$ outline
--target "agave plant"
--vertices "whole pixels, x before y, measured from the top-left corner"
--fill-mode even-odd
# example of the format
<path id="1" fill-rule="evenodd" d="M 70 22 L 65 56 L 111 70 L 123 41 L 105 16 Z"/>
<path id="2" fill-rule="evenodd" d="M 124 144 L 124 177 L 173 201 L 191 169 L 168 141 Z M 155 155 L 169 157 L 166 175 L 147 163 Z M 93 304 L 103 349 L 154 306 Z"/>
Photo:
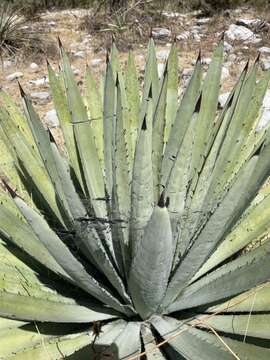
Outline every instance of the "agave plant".
<path id="1" fill-rule="evenodd" d="M 257 82 L 258 58 L 253 66 L 244 68 L 222 111 L 216 112 L 223 58 L 223 41 L 215 50 L 207 73 L 202 84 L 202 67 L 199 55 L 190 82 L 178 103 L 178 59 L 176 44 L 173 44 L 162 77 L 158 77 L 154 42 L 150 39 L 143 87 L 141 96 L 132 54 L 124 70 L 120 66 L 115 44 L 108 56 L 104 78 L 99 86 L 88 68 L 85 81 L 85 93 L 81 95 L 73 75 L 67 54 L 60 43 L 61 66 L 58 74 L 48 65 L 51 89 L 64 140 L 64 146 L 56 143 L 51 132 L 44 128 L 27 95 L 21 90 L 25 113 L 21 114 L 9 95 L 2 90 L 0 96 L 2 105 L 0 115 L 2 189 L 0 195 L 1 262 L 0 297 L 0 359 L 99 359 L 103 358 L 126 359 L 236 359 L 269 359 L 270 312 L 270 243 L 267 238 L 270 209 L 270 185 L 266 182 L 270 169 L 270 140 L 269 125 L 262 129 L 258 126 L 261 105 L 270 77 L 269 71 Z"/>

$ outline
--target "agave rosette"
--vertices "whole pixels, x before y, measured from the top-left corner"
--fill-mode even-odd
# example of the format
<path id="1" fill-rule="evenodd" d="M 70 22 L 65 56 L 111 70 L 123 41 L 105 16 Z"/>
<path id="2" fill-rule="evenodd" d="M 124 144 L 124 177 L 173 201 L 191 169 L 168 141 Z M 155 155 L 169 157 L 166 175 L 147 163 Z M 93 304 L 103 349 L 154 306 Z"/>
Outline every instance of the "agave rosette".
<path id="1" fill-rule="evenodd" d="M 217 46 L 203 83 L 200 55 L 187 88 L 178 102 L 178 59 L 176 44 L 173 44 L 162 77 L 158 77 L 154 43 L 150 38 L 143 88 L 141 96 L 133 57 L 130 53 L 126 69 L 122 71 L 114 44 L 108 58 L 101 92 L 89 68 L 86 73 L 84 95 L 80 94 L 66 53 L 60 43 L 61 69 L 57 75 L 48 63 L 50 85 L 66 148 L 60 149 L 50 132 L 44 128 L 27 95 L 21 89 L 25 115 L 21 113 L 7 94 L 1 89 L 0 132 L 3 188 L 0 193 L 1 262 L 0 299 L 0 359 L 60 359 L 64 358 L 88 359 L 91 353 L 96 359 L 106 355 L 116 359 L 130 359 L 145 351 L 146 359 L 269 359 L 270 318 L 269 311 L 270 243 L 267 238 L 270 209 L 270 187 L 266 182 L 270 168 L 270 138 L 268 126 L 259 130 L 260 107 L 268 85 L 270 73 L 265 71 L 263 78 L 257 81 L 258 60 L 253 66 L 244 68 L 222 111 L 217 112 L 217 107 L 223 56 L 223 42 Z M 249 251 L 243 251 L 250 243 L 255 244 Z"/>

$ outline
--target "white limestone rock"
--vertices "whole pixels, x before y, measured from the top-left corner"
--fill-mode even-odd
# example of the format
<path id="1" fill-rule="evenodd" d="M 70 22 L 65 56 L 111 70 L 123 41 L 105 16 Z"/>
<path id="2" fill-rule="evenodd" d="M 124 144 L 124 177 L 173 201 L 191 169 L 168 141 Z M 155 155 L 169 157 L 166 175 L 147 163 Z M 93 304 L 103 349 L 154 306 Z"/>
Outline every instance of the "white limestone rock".
<path id="1" fill-rule="evenodd" d="M 50 95 L 49 93 L 44 91 L 45 92 L 35 92 L 31 93 L 31 98 L 34 99 L 39 100 L 46 101 L 50 99 Z"/>
<path id="2" fill-rule="evenodd" d="M 83 59 L 87 56 L 86 55 L 85 51 L 81 51 L 83 50 L 79 51 L 75 53 L 74 52 L 74 57 L 76 58 L 80 58 Z"/>
<path id="3" fill-rule="evenodd" d="M 182 41 L 187 40 L 192 36 L 192 33 L 189 31 L 185 31 L 176 36 L 176 38 L 178 41 Z"/>
<path id="4" fill-rule="evenodd" d="M 45 76 L 42 78 L 34 80 L 30 80 L 29 83 L 32 85 L 38 86 L 42 86 L 48 83 L 49 83 L 49 81 L 48 77 Z"/>
<path id="5" fill-rule="evenodd" d="M 163 39 L 168 37 L 171 36 L 171 30 L 170 30 L 166 28 L 153 28 L 152 31 L 152 36 L 157 39 Z"/>
<path id="6" fill-rule="evenodd" d="M 262 70 L 266 71 L 270 69 L 270 61 L 269 59 L 267 60 L 261 60 L 261 62 L 260 62 Z"/>
<path id="7" fill-rule="evenodd" d="M 263 101 L 261 113 L 261 116 L 257 126 L 256 131 L 260 131 L 261 130 L 267 126 L 270 120 L 270 90 L 267 90 Z"/>
<path id="8" fill-rule="evenodd" d="M 33 62 L 34 63 L 31 63 L 29 67 L 32 72 L 37 72 L 39 69 L 39 65 Z"/>
<path id="9" fill-rule="evenodd" d="M 102 63 L 104 61 L 102 59 L 98 58 L 94 59 L 92 59 L 90 63 L 92 67 L 96 67 Z"/>
<path id="10" fill-rule="evenodd" d="M 255 34 L 249 29 L 243 26 L 235 25 L 236 24 L 232 24 L 228 27 L 230 28 L 225 32 L 225 37 L 227 41 L 249 41 L 255 38 Z"/>
<path id="11" fill-rule="evenodd" d="M 259 48 L 258 51 L 262 54 L 270 54 L 270 48 L 268 47 L 262 46 L 264 47 Z"/>
<path id="12" fill-rule="evenodd" d="M 222 68 L 221 75 L 221 81 L 222 81 L 229 77 L 230 75 L 229 69 L 227 67 L 223 66 Z"/>
<path id="13" fill-rule="evenodd" d="M 6 80 L 11 81 L 13 81 L 20 78 L 24 76 L 25 75 L 21 72 L 16 72 L 11 74 L 6 77 Z"/>
<path id="14" fill-rule="evenodd" d="M 48 111 L 45 116 L 44 118 L 46 125 L 50 128 L 58 127 L 59 125 L 59 120 L 57 116 L 56 110 L 55 109 L 51 109 L 53 110 Z"/>
<path id="15" fill-rule="evenodd" d="M 225 92 L 227 93 L 224 93 L 220 95 L 219 94 L 218 100 L 218 104 L 219 108 L 222 108 L 220 109 L 224 108 L 225 105 L 228 98 L 230 94 L 230 92 Z"/>

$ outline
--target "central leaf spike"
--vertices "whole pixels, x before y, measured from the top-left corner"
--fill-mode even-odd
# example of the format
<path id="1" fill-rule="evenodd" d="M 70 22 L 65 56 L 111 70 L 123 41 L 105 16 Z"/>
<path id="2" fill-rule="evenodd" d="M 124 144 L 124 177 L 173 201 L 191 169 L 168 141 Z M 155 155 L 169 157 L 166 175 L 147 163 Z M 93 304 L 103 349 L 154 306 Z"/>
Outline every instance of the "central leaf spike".
<path id="1" fill-rule="evenodd" d="M 173 254 L 172 233 L 168 210 L 167 207 L 169 203 L 168 197 L 165 201 L 164 190 L 161 195 L 158 203 L 155 207 L 145 229 L 137 248 L 131 267 L 129 281 L 130 291 L 136 310 L 144 320 L 152 315 L 159 312 L 160 306 L 165 295 L 172 263 Z"/>

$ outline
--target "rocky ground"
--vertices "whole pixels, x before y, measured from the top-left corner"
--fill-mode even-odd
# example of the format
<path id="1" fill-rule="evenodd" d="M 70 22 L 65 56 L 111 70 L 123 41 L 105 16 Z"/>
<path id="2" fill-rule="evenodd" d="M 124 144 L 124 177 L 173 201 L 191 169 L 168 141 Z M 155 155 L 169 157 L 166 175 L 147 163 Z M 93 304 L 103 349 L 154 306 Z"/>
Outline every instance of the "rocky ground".
<path id="1" fill-rule="evenodd" d="M 200 17 L 200 13 L 196 12 L 189 13 L 163 12 L 162 20 L 151 23 L 151 17 L 142 19 L 147 23 L 148 28 L 152 27 L 152 33 L 157 45 L 157 55 L 159 66 L 159 71 L 161 72 L 170 48 L 171 41 L 175 36 L 179 49 L 179 76 L 182 80 L 182 87 L 186 84 L 191 74 L 194 63 L 200 48 L 202 52 L 202 59 L 206 70 L 210 62 L 211 53 L 221 36 L 225 31 L 225 57 L 222 75 L 220 106 L 225 102 L 227 92 L 232 88 L 235 80 L 248 59 L 254 60 L 259 52 L 260 56 L 261 73 L 270 68 L 270 47 L 268 47 L 270 30 L 270 25 L 264 15 L 251 8 L 240 8 L 232 11 L 226 11 L 221 14 L 210 18 Z M 83 78 L 86 64 L 90 65 L 97 77 L 104 71 L 106 49 L 109 45 L 112 31 L 115 33 L 114 25 L 100 21 L 97 27 L 95 23 L 96 19 L 90 18 L 87 10 L 58 11 L 57 10 L 41 14 L 38 19 L 30 22 L 28 26 L 54 45 L 42 56 L 30 53 L 22 57 L 19 52 L 15 57 L 10 58 L 4 57 L 0 72 L 0 85 L 20 103 L 17 81 L 18 79 L 25 90 L 31 97 L 46 125 L 50 127 L 57 127 L 58 123 L 52 104 L 47 76 L 46 63 L 46 57 L 54 67 L 58 67 L 58 59 L 56 47 L 56 38 L 60 37 L 66 49 L 70 51 L 73 68 L 79 83 L 83 86 Z M 116 43 L 119 43 L 121 61 L 125 63 L 129 47 L 134 51 L 139 74 L 142 74 L 146 55 L 147 31 L 140 19 L 133 19 L 132 24 L 127 23 L 126 27 L 119 29 L 119 40 L 116 32 Z M 262 123 L 267 121 L 270 116 L 270 92 L 268 91 L 265 99 Z M 127 37 L 124 31 L 128 32 Z"/>

